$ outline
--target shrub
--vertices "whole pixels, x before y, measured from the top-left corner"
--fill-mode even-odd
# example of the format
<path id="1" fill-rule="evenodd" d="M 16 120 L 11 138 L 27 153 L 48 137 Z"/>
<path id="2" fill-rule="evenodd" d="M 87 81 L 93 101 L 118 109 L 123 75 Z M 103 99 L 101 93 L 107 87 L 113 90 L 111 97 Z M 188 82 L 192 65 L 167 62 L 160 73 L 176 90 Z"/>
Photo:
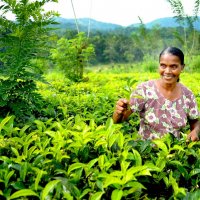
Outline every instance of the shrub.
<path id="1" fill-rule="evenodd" d="M 47 39 L 46 33 L 50 30 L 47 26 L 54 23 L 53 17 L 57 14 L 52 12 L 43 13 L 42 6 L 49 1 L 56 2 L 56 0 L 47 0 L 31 2 L 27 0 L 13 1 L 9 1 L 3 0 L 0 9 L 2 13 L 0 20 L 0 25 L 1 29 L 0 34 L 1 38 L 0 43 L 0 60 L 2 64 L 0 71 L 1 75 L 0 80 L 0 99 L 1 115 L 5 115 L 9 112 L 18 116 L 32 115 L 34 111 L 39 109 L 41 97 L 37 92 L 35 80 L 41 80 L 41 76 L 36 73 L 30 61 L 38 56 L 42 56 L 45 51 L 45 46 Z M 13 21 L 6 18 L 6 13 L 10 12 L 15 15 L 16 20 Z"/>
<path id="2" fill-rule="evenodd" d="M 55 63 L 61 71 L 63 71 L 67 78 L 68 78 L 74 81 L 79 81 L 83 79 L 84 66 L 85 67 L 86 66 L 89 59 L 94 53 L 94 49 L 92 45 L 88 43 L 88 41 L 84 33 L 80 32 L 75 38 L 69 40 L 64 38 L 62 38 L 57 42 L 57 46 L 56 48 L 51 50 L 51 56 Z"/>

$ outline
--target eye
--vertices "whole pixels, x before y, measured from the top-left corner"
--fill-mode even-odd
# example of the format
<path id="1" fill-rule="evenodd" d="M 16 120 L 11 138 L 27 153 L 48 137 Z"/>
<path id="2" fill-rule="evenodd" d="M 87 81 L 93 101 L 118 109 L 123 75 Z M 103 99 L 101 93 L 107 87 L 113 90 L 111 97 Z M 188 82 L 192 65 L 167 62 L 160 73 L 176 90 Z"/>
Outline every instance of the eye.
<path id="1" fill-rule="evenodd" d="M 175 70 L 179 67 L 176 65 L 175 65 L 171 66 L 172 71 L 173 70 Z"/>
<path id="2" fill-rule="evenodd" d="M 162 69 L 166 69 L 166 65 L 162 64 L 160 64 L 160 68 Z"/>

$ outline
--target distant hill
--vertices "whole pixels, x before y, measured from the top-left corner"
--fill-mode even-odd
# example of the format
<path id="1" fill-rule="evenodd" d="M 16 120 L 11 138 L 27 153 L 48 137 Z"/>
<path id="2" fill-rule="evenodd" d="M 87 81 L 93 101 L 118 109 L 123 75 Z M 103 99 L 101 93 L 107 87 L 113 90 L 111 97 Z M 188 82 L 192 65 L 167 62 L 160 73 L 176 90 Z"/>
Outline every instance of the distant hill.
<path id="1" fill-rule="evenodd" d="M 164 18 L 160 18 L 153 21 L 145 24 L 147 28 L 151 28 L 156 25 L 160 25 L 160 27 L 173 27 L 171 28 L 175 27 L 180 26 L 177 22 L 175 18 L 171 17 L 168 17 Z M 196 21 L 194 25 L 195 29 L 200 30 L 200 17 L 198 17 L 198 21 Z"/>
<path id="2" fill-rule="evenodd" d="M 91 31 L 112 31 L 114 30 L 123 28 L 123 26 L 115 24 L 110 23 L 106 23 L 94 20 L 95 19 L 83 18 L 79 18 L 81 19 L 77 19 L 78 25 L 80 31 L 88 31 L 89 26 Z M 76 30 L 76 24 L 75 19 L 68 19 L 59 17 L 55 20 L 59 23 L 61 24 L 55 26 L 59 27 L 57 28 L 65 29 L 69 29 Z"/>
<path id="3" fill-rule="evenodd" d="M 129 26 L 122 26 L 117 24 L 101 22 L 93 19 L 85 18 L 81 18 L 77 19 L 79 30 L 82 31 L 87 32 L 90 24 L 90 30 L 93 31 L 99 31 L 106 32 L 118 30 L 122 30 L 124 29 L 137 27 L 141 24 L 133 24 Z M 154 26 L 158 25 L 161 27 L 178 27 L 179 25 L 173 17 L 167 17 L 165 18 L 161 18 L 154 20 L 151 22 L 145 24 L 147 28 L 151 29 Z M 75 19 L 68 19 L 59 17 L 55 20 L 59 23 L 56 27 L 63 30 L 63 29 L 67 30 L 66 29 L 76 30 L 77 29 L 76 26 Z M 198 30 L 200 30 L 200 16 L 199 19 L 195 24 L 195 28 Z"/>

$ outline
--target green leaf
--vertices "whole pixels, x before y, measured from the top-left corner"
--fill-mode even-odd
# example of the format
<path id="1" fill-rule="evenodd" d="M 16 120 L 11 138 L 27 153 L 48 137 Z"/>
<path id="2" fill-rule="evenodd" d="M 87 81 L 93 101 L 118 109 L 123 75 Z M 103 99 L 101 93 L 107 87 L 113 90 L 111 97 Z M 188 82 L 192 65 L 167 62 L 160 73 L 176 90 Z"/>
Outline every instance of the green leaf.
<path id="1" fill-rule="evenodd" d="M 39 169 L 37 171 L 37 175 L 35 181 L 35 185 L 34 183 L 35 187 L 35 190 L 39 189 L 38 188 L 39 183 L 43 175 L 43 174 L 47 174 L 47 172 L 45 171 L 43 171 Z"/>
<path id="2" fill-rule="evenodd" d="M 90 200 L 101 200 L 101 198 L 104 193 L 105 192 L 98 192 L 94 193 L 91 197 Z"/>
<path id="3" fill-rule="evenodd" d="M 104 140 L 99 140 L 95 143 L 95 147 L 98 147 L 102 145 L 107 145 L 107 142 Z"/>
<path id="4" fill-rule="evenodd" d="M 11 147 L 12 152 L 14 153 L 16 157 L 19 157 L 19 153 L 17 149 L 13 147 Z"/>
<path id="5" fill-rule="evenodd" d="M 190 142 L 188 145 L 189 150 L 191 148 L 199 142 L 195 141 L 194 142 Z"/>
<path id="6" fill-rule="evenodd" d="M 121 200 L 121 199 L 123 195 L 123 191 L 121 190 L 116 189 L 112 192 L 111 196 L 111 200 Z"/>
<path id="7" fill-rule="evenodd" d="M 98 158 L 96 158 L 92 160 L 87 164 L 88 169 L 89 167 L 89 170 L 92 166 L 93 168 L 93 166 L 98 160 Z"/>
<path id="8" fill-rule="evenodd" d="M 9 121 L 14 119 L 14 116 L 9 116 L 5 118 L 1 121 L 0 126 L 0 133 L 1 131 L 4 127 L 7 122 L 9 122 Z"/>
<path id="9" fill-rule="evenodd" d="M 98 166 L 99 166 L 102 171 L 104 167 L 105 158 L 105 155 L 100 155 L 98 159 Z"/>
<path id="10" fill-rule="evenodd" d="M 28 163 L 26 162 L 22 163 L 21 162 L 20 176 L 21 179 L 24 183 L 26 176 L 28 167 Z"/>
<path id="11" fill-rule="evenodd" d="M 190 176 L 193 176 L 200 173 L 200 168 L 195 168 L 197 169 L 193 169 L 190 173 Z"/>
<path id="12" fill-rule="evenodd" d="M 140 182 L 134 181 L 130 181 L 132 182 L 127 182 L 129 183 L 125 184 L 125 187 L 127 187 L 131 188 L 131 191 L 134 192 L 139 189 L 146 189 Z"/>
<path id="13" fill-rule="evenodd" d="M 5 186 L 7 187 L 10 179 L 13 175 L 14 174 L 14 170 L 13 170 L 9 172 L 5 178 Z"/>
<path id="14" fill-rule="evenodd" d="M 123 133 L 120 132 L 118 135 L 118 145 L 120 148 L 121 150 L 124 146 L 124 137 Z"/>
<path id="15" fill-rule="evenodd" d="M 35 196 L 39 197 L 35 192 L 29 189 L 24 189 L 20 190 L 14 193 L 7 199 L 10 199 L 8 200 L 13 199 L 26 196 Z"/>
<path id="16" fill-rule="evenodd" d="M 177 150 L 184 151 L 184 148 L 182 146 L 178 145 L 174 145 L 171 149 L 170 147 L 170 151 L 173 150 Z"/>
<path id="17" fill-rule="evenodd" d="M 117 140 L 118 136 L 117 134 L 114 134 L 110 136 L 109 139 L 109 147 L 111 148 L 115 141 Z"/>
<path id="18" fill-rule="evenodd" d="M 42 192 L 41 200 L 45 200 L 45 199 L 48 195 L 49 193 L 56 185 L 57 184 L 61 181 L 59 180 L 52 180 L 54 181 L 50 181 L 45 187 Z"/>
<path id="19" fill-rule="evenodd" d="M 142 165 L 142 160 L 141 156 L 137 150 L 133 149 L 132 150 L 135 160 L 135 165 L 138 166 Z"/>
<path id="20" fill-rule="evenodd" d="M 70 165 L 68 169 L 68 173 L 67 171 L 68 174 L 72 171 L 76 169 L 83 168 L 85 165 L 82 163 L 73 163 L 75 164 Z"/>
<path id="21" fill-rule="evenodd" d="M 156 140 L 151 141 L 156 144 L 157 147 L 161 149 L 164 153 L 168 154 L 169 152 L 167 147 L 165 143 L 162 141 L 158 139 L 154 139 Z"/>
<path id="22" fill-rule="evenodd" d="M 88 188 L 84 190 L 81 194 L 80 199 L 81 199 L 87 194 L 90 192 L 93 192 L 91 191 L 93 190 Z"/>
<path id="23" fill-rule="evenodd" d="M 113 177 L 108 175 L 103 185 L 105 185 L 102 187 L 106 188 L 110 185 L 113 184 L 117 184 L 122 185 L 122 182 L 120 178 Z"/>

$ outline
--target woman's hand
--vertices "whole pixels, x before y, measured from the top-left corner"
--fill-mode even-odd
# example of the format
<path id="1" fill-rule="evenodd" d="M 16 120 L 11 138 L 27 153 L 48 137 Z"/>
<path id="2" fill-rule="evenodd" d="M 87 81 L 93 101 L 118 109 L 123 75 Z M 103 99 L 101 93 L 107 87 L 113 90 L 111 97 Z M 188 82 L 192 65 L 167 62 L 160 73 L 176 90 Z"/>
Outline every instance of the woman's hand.
<path id="1" fill-rule="evenodd" d="M 116 104 L 116 107 L 113 115 L 113 119 L 114 123 L 119 123 L 125 120 L 129 117 L 132 112 L 128 107 L 129 107 L 129 101 L 126 99 L 119 99 Z"/>
<path id="2" fill-rule="evenodd" d="M 191 132 L 188 134 L 187 139 L 187 140 L 191 141 L 189 140 L 193 141 L 197 141 L 199 140 L 200 126 L 200 121 L 197 119 L 193 120 L 189 120 L 190 128 Z"/>
<path id="3" fill-rule="evenodd" d="M 194 130 L 192 131 L 188 134 L 187 139 L 189 141 L 198 141 L 199 139 L 198 133 Z"/>

